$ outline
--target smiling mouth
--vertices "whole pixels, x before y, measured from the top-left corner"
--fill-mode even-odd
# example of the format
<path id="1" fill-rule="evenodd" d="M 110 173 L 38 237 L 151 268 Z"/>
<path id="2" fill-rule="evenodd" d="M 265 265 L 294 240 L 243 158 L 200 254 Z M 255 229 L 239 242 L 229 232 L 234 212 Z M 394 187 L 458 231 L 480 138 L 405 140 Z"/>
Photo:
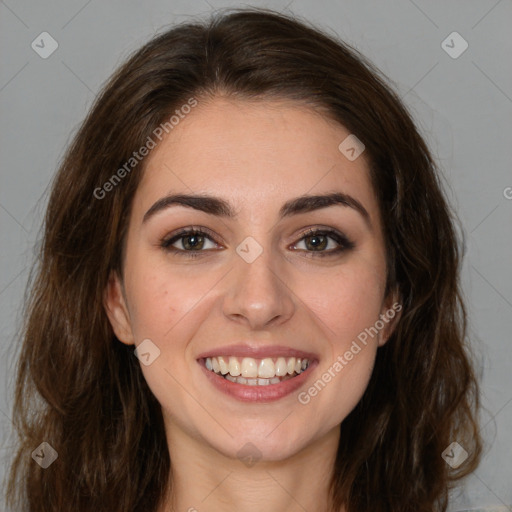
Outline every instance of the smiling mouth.
<path id="1" fill-rule="evenodd" d="M 308 369 L 311 363 L 309 359 L 305 358 L 287 357 L 265 358 L 261 359 L 249 357 L 239 358 L 232 356 L 216 356 L 202 359 L 203 363 L 207 370 L 231 382 L 249 386 L 265 386 L 280 383 L 287 380 L 293 379 Z"/>

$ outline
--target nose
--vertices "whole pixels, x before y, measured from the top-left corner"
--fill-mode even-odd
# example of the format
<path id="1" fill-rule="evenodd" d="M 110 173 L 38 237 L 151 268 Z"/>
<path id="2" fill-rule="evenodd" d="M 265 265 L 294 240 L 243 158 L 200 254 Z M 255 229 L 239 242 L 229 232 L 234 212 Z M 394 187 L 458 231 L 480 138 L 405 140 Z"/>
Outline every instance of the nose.
<path id="1" fill-rule="evenodd" d="M 230 320 L 245 324 L 253 330 L 262 329 L 272 325 L 280 325 L 292 317 L 296 308 L 296 303 L 293 292 L 284 274 L 284 270 L 277 265 L 276 257 L 272 255 L 270 251 L 264 251 L 261 255 L 249 264 L 237 255 L 233 270 L 230 274 L 223 306 L 223 312 Z"/>

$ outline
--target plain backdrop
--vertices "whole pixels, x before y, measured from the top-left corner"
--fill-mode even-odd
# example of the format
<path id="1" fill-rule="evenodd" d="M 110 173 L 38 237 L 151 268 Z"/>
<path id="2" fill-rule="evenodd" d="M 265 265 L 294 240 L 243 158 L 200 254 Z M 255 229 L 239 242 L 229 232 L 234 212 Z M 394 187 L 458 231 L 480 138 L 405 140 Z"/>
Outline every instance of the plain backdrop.
<path id="1" fill-rule="evenodd" d="M 462 275 L 470 318 L 470 337 L 480 360 L 484 409 L 481 416 L 481 430 L 486 440 L 484 460 L 478 470 L 453 492 L 450 510 L 512 505 L 512 295 L 512 160 L 511 156 L 512 98 L 512 2 L 508 0 L 397 0 L 393 1 L 347 0 L 276 0 L 249 4 L 297 14 L 351 44 L 372 60 L 388 77 L 412 113 L 442 169 L 449 197 L 461 220 L 467 241 Z M 66 147 L 105 80 L 128 54 L 170 25 L 226 7 L 241 7 L 246 4 L 216 0 L 131 1 L 111 0 L 0 0 L 0 110 L 1 114 L 0 265 L 1 336 L 0 341 L 0 476 L 2 480 L 15 440 L 11 428 L 14 366 L 19 346 L 16 334 L 20 324 L 23 294 L 47 198 L 47 189 Z M 44 36 L 46 52 L 56 43 L 58 49 L 45 59 L 31 45 Z M 43 32 L 47 32 L 57 43 L 52 42 Z"/>

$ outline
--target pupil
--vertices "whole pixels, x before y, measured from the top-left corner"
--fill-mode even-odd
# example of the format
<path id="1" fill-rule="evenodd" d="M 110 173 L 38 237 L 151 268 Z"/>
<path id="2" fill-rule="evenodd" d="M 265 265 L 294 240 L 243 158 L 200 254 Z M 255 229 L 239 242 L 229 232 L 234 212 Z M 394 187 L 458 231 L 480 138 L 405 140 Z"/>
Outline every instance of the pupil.
<path id="1" fill-rule="evenodd" d="M 323 247 L 325 246 L 325 237 L 317 235 L 315 235 L 310 237 L 310 242 L 311 244 L 314 248 Z M 323 242 L 319 240 L 322 238 L 324 238 Z M 316 240 L 317 242 L 314 241 Z"/>
<path id="2" fill-rule="evenodd" d="M 196 235 L 190 235 L 185 239 L 189 241 L 186 245 L 190 247 L 194 248 L 201 243 L 201 238 L 203 237 Z M 190 243 L 191 239 L 193 241 Z"/>

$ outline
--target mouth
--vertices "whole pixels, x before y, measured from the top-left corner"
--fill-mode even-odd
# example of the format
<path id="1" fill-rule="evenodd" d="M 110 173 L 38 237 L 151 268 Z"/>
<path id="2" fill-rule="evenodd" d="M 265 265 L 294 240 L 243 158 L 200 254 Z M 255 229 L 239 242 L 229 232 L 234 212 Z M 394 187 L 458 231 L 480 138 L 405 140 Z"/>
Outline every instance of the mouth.
<path id="1" fill-rule="evenodd" d="M 265 350 L 238 346 L 218 349 L 217 353 L 210 352 L 199 357 L 197 361 L 211 384 L 219 390 L 232 397 L 247 402 L 269 402 L 280 399 L 298 389 L 307 380 L 318 363 L 318 359 L 314 355 L 282 347 L 272 347 Z"/>
<path id="2" fill-rule="evenodd" d="M 227 380 L 234 383 L 251 386 L 264 386 L 276 384 L 296 377 L 308 369 L 310 365 L 309 358 L 283 357 L 258 359 L 250 357 L 239 358 L 234 356 L 218 356 L 216 357 L 208 357 L 203 359 L 206 369 Z"/>

